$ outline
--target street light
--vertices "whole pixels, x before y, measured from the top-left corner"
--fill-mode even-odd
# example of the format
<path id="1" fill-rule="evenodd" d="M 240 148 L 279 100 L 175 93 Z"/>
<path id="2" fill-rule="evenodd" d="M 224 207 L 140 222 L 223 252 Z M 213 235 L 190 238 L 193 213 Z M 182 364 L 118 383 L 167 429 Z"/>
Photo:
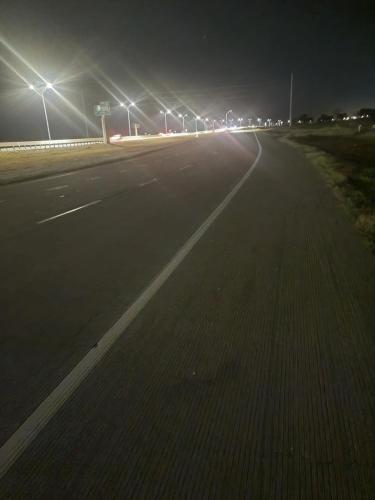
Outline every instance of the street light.
<path id="1" fill-rule="evenodd" d="M 240 123 L 240 128 L 242 125 L 243 118 L 238 118 L 238 122 Z"/>
<path id="2" fill-rule="evenodd" d="M 257 118 L 258 126 L 259 128 L 261 125 L 261 118 Z"/>
<path id="3" fill-rule="evenodd" d="M 198 130 L 197 125 L 198 120 L 202 119 L 201 118 L 200 116 L 196 116 L 195 118 L 196 126 L 196 134 L 198 134 Z"/>
<path id="4" fill-rule="evenodd" d="M 189 116 L 186 114 L 179 114 L 179 118 L 182 118 L 182 131 L 185 131 L 185 118 Z"/>
<path id="5" fill-rule="evenodd" d="M 167 111 L 159 111 L 161 112 L 159 113 L 164 115 L 165 125 L 165 134 L 169 133 L 168 132 L 167 121 L 167 114 L 171 114 L 171 111 L 169 110 L 165 110 Z"/>
<path id="6" fill-rule="evenodd" d="M 207 125 L 209 121 L 209 119 L 207 118 L 205 118 L 204 123 L 205 132 L 207 129 Z"/>
<path id="7" fill-rule="evenodd" d="M 226 128 L 228 128 L 228 114 L 233 112 L 231 111 L 233 110 L 228 110 L 226 113 L 225 118 Z"/>
<path id="8" fill-rule="evenodd" d="M 130 102 L 128 106 L 126 106 L 128 115 L 128 122 L 129 136 L 132 136 L 131 124 L 130 119 L 130 108 L 131 106 L 135 106 L 135 104 L 134 102 Z M 125 107 L 125 105 L 122 101 L 120 104 L 121 107 Z"/>
<path id="9" fill-rule="evenodd" d="M 30 84 L 28 89 L 35 91 L 41 96 L 42 100 L 45 117 L 47 130 L 49 139 L 50 142 L 51 140 L 51 136 L 48 118 L 44 94 L 48 89 L 53 89 L 53 85 L 49 82 L 45 82 L 45 86 L 41 88 L 40 92 L 36 89 L 34 85 Z"/>

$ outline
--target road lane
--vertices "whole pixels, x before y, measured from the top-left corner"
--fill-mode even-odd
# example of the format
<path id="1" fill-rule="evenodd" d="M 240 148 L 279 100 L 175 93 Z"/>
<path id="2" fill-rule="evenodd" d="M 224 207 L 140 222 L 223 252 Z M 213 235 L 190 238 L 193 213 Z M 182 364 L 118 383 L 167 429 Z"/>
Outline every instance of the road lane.
<path id="1" fill-rule="evenodd" d="M 196 142 L 195 148 L 190 147 L 189 159 L 200 167 L 182 174 L 175 157 L 155 168 L 146 165 L 141 172 L 134 166 L 135 175 L 132 182 L 153 172 L 163 174 L 159 180 L 146 188 L 129 189 L 129 184 L 119 185 L 119 175 L 110 173 L 105 185 L 95 189 L 82 177 L 86 198 L 74 192 L 67 206 L 71 209 L 80 205 L 77 200 L 91 200 L 107 192 L 100 203 L 44 224 L 37 225 L 34 217 L 30 229 L 3 240 L 0 249 L 1 284 L 0 289 L 1 314 L 0 323 L 2 349 L 0 355 L 0 367 L 5 389 L 2 396 L 0 436 L 2 442 L 10 435 L 114 322 L 207 216 L 218 204 L 247 169 L 256 152 L 256 145 L 250 135 L 241 144 L 224 137 L 217 139 L 222 151 L 221 159 L 212 166 L 210 154 L 202 155 L 206 148 L 203 142 Z"/>
<path id="2" fill-rule="evenodd" d="M 370 500 L 373 494 L 374 450 L 374 333 L 375 263 L 321 179 L 298 152 L 262 135 L 263 156 L 251 179 L 241 191 L 102 362 L 0 483 L 0 495 L 11 498 L 218 498 Z"/>
<path id="3" fill-rule="evenodd" d="M 69 184 L 62 197 L 54 192 L 55 188 L 61 185 L 61 181 L 55 177 L 45 178 L 23 183 L 6 186 L 0 186 L 0 195 L 8 198 L 8 203 L 0 212 L 0 239 L 11 236 L 23 230 L 29 230 L 29 225 L 37 221 L 88 203 L 96 199 L 103 199 L 125 189 L 137 188 L 140 183 L 146 182 L 154 177 L 164 177 L 178 172 L 179 167 L 174 158 L 167 154 L 168 150 L 159 150 L 149 154 L 145 157 L 131 158 L 106 165 L 69 173 L 61 176 L 69 176 Z M 201 137 L 193 141 L 197 157 L 202 165 L 207 164 L 207 160 L 212 157 L 211 144 L 217 142 L 222 143 L 219 137 Z M 178 156 L 181 162 L 190 157 L 191 143 L 177 143 L 172 147 L 178 152 Z M 127 175 L 123 178 L 125 164 Z"/>
<path id="4" fill-rule="evenodd" d="M 127 329 L 152 299 L 168 279 L 184 260 L 236 195 L 253 172 L 261 156 L 262 150 L 259 140 L 255 137 L 259 148 L 256 159 L 246 172 L 224 199 L 179 250 L 167 265 L 161 271 L 158 275 L 116 322 L 94 345 L 90 350 L 48 396 L 7 441 L 0 449 L 0 478 L 2 478 L 9 469 L 34 441 L 38 435 L 75 391 L 83 383 L 85 379 L 117 341 L 126 333 Z"/>

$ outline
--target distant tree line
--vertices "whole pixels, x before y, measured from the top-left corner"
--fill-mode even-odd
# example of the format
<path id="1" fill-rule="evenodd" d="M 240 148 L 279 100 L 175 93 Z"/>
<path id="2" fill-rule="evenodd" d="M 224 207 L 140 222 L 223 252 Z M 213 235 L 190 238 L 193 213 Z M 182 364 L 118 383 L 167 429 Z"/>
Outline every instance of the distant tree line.
<path id="1" fill-rule="evenodd" d="M 341 121 L 349 119 L 351 117 L 346 112 L 337 111 L 330 114 L 322 113 L 316 120 L 311 116 L 307 114 L 303 114 L 298 118 L 292 121 L 298 124 L 310 124 L 315 122 L 320 123 L 329 123 L 333 121 Z M 356 117 L 368 120 L 375 122 L 375 109 L 369 108 L 361 108 L 355 115 Z"/>

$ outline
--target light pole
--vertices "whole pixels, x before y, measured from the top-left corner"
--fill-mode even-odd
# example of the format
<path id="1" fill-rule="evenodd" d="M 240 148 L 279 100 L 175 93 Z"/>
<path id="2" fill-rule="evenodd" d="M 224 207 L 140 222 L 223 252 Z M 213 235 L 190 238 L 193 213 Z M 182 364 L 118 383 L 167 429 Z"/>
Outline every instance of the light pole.
<path id="1" fill-rule="evenodd" d="M 238 121 L 240 125 L 241 128 L 242 126 L 242 124 L 243 118 L 238 118 Z"/>
<path id="2" fill-rule="evenodd" d="M 51 137 L 49 124 L 46 106 L 44 95 L 45 92 L 49 89 L 53 89 L 53 85 L 52 84 L 47 82 L 45 86 L 45 87 L 42 88 L 41 92 L 38 92 L 38 91 L 34 86 L 30 84 L 29 87 L 30 90 L 35 90 L 41 96 L 42 100 L 45 117 L 47 130 L 49 139 L 49 141 L 51 141 Z"/>
<path id="3" fill-rule="evenodd" d="M 226 113 L 225 118 L 226 128 L 228 128 L 228 114 L 233 112 L 231 111 L 233 110 L 228 110 Z"/>
<path id="4" fill-rule="evenodd" d="M 217 120 L 213 119 L 212 123 L 213 129 L 214 132 L 215 130 L 215 125 L 216 121 Z"/>
<path id="5" fill-rule="evenodd" d="M 185 130 L 185 118 L 189 116 L 186 114 L 179 114 L 179 118 L 182 118 L 182 132 L 186 131 Z"/>
<path id="6" fill-rule="evenodd" d="M 258 126 L 259 128 L 261 125 L 261 118 L 257 118 Z"/>
<path id="7" fill-rule="evenodd" d="M 252 118 L 248 118 L 249 126 L 250 128 L 252 124 Z"/>
<path id="8" fill-rule="evenodd" d="M 86 110 L 86 104 L 84 95 L 83 90 L 82 88 L 81 90 L 81 98 L 83 110 L 83 113 L 85 121 L 85 125 L 86 137 L 89 137 L 88 124 Z"/>
<path id="9" fill-rule="evenodd" d="M 205 131 L 207 131 L 207 125 L 209 121 L 209 120 L 210 119 L 206 118 L 205 117 L 204 124 Z"/>
<path id="10" fill-rule="evenodd" d="M 167 123 L 167 114 L 169 114 L 172 112 L 169 110 L 165 110 L 167 111 L 159 111 L 161 112 L 159 113 L 164 115 L 165 127 L 165 134 L 169 133 L 168 132 Z"/>
<path id="11" fill-rule="evenodd" d="M 290 86 L 290 95 L 289 112 L 289 127 L 292 127 L 292 111 L 293 93 L 293 73 L 291 73 Z"/>
<path id="12" fill-rule="evenodd" d="M 197 124 L 199 119 L 200 121 L 200 116 L 196 116 L 195 118 L 196 128 L 196 135 L 198 135 L 198 129 Z"/>
<path id="13" fill-rule="evenodd" d="M 120 104 L 121 107 L 125 107 L 127 108 L 128 120 L 128 124 L 129 136 L 132 136 L 131 124 L 130 117 L 130 108 L 131 106 L 135 106 L 135 103 L 132 102 L 127 105 L 129 106 L 125 106 L 125 105 L 122 101 Z"/>

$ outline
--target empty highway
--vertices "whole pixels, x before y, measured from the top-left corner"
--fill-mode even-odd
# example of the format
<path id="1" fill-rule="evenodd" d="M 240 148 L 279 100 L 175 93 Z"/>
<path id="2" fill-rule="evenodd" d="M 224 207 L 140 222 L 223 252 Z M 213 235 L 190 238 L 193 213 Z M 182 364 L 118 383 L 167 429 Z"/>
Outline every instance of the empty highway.
<path id="1" fill-rule="evenodd" d="M 110 164 L 0 187 L 0 365 L 2 392 L 0 411 L 0 499 L 190 498 L 371 500 L 374 490 L 375 261 L 323 179 L 299 151 L 263 133 L 224 133 L 208 137 L 193 137 L 161 150 Z"/>

